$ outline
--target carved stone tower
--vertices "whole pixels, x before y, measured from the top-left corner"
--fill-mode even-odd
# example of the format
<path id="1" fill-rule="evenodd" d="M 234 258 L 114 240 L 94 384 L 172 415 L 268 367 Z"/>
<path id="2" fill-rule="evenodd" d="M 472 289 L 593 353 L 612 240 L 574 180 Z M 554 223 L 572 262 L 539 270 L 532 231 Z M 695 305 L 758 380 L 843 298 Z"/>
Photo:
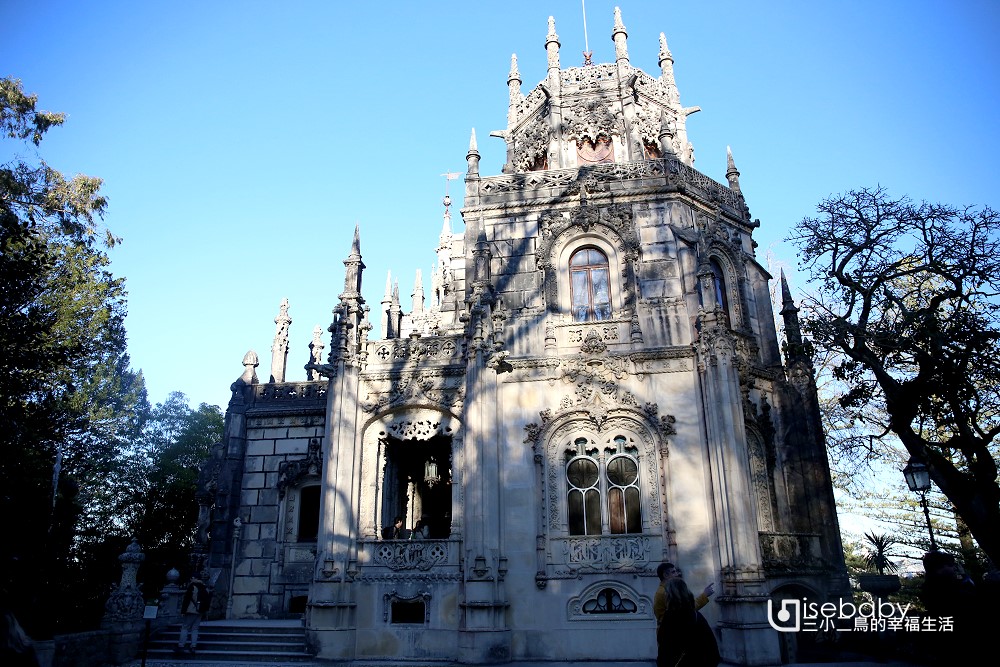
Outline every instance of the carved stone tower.
<path id="1" fill-rule="evenodd" d="M 846 579 L 811 368 L 790 297 L 783 305 L 789 357 L 782 361 L 765 270 L 755 258 L 754 229 L 730 152 L 724 185 L 696 171 L 685 122 L 699 107 L 682 107 L 665 38 L 659 37 L 659 77 L 631 65 L 623 17 L 616 8 L 611 32 L 616 62 L 562 68 L 554 19 L 544 37 L 548 68 L 545 78 L 525 96 L 516 56 L 509 61 L 507 128 L 491 133 L 507 143 L 503 174 L 483 177 L 475 131 L 470 138 L 462 215 L 464 231 L 452 232 L 449 197 L 436 247 L 429 233 L 428 253 L 437 253 L 428 294 L 418 273 L 410 312 L 404 312 L 398 284 L 388 280 L 378 316 L 382 339 L 370 340 L 369 308 L 362 297 L 361 235 L 355 229 L 325 361 L 318 333 L 313 337 L 305 382 L 284 382 L 283 349 L 276 338 L 271 383 L 258 384 L 250 353 L 227 412 L 226 439 L 203 478 L 215 495 L 210 552 L 231 617 L 256 618 L 303 614 L 311 643 L 321 657 L 340 660 L 453 660 L 467 663 L 616 661 L 648 663 L 656 657 L 652 603 L 656 565 L 667 559 L 681 566 L 693 588 L 714 582 L 720 592 L 704 612 L 718 633 L 724 661 L 750 665 L 778 664 L 789 657 L 787 644 L 768 622 L 768 601 L 789 594 L 823 600 L 843 593 Z M 286 340 L 290 318 L 283 304 L 278 336 Z"/>

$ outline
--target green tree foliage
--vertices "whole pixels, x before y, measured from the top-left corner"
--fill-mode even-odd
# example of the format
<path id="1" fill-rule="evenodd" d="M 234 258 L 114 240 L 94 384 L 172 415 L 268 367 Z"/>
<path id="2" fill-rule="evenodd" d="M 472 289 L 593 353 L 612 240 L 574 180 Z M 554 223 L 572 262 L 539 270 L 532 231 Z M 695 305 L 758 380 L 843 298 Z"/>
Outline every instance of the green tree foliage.
<path id="1" fill-rule="evenodd" d="M 131 481 L 122 485 L 132 491 L 128 506 L 120 513 L 127 522 L 129 533 L 137 538 L 146 554 L 143 576 L 147 596 L 155 594 L 163 584 L 166 571 L 173 567 L 183 572 L 189 565 L 189 559 L 193 550 L 198 517 L 197 482 L 200 466 L 210 456 L 213 445 L 221 441 L 223 430 L 223 415 L 219 407 L 203 403 L 192 411 L 183 393 L 172 392 L 165 403 L 154 407 L 145 429 L 141 448 L 134 452 L 131 470 Z"/>
<path id="2" fill-rule="evenodd" d="M 813 278 L 816 294 L 802 303 L 808 314 L 802 324 L 818 350 L 835 355 L 834 377 L 842 386 L 839 421 L 862 426 L 863 438 L 845 438 L 846 454 L 864 456 L 898 444 L 929 467 L 933 481 L 952 504 L 964 525 L 994 563 L 1000 563 L 1000 487 L 997 482 L 997 437 L 1000 432 L 1000 330 L 998 326 L 1000 275 L 1000 217 L 989 208 L 962 208 L 890 198 L 882 188 L 854 191 L 822 201 L 816 217 L 803 218 L 789 238 L 799 246 L 802 266 Z"/>
<path id="3" fill-rule="evenodd" d="M 106 251 L 119 241 L 98 223 L 108 204 L 99 192 L 101 180 L 81 175 L 67 179 L 34 153 L 47 131 L 63 123 L 63 115 L 36 110 L 37 97 L 24 93 L 20 81 L 0 78 L 0 132 L 4 141 L 21 146 L 17 157 L 0 165 L 0 331 L 0 510 L 5 519 L 6 538 L 0 541 L 0 564 L 3 589 L 30 630 L 41 636 L 52 630 L 52 603 L 53 595 L 70 596 L 74 568 L 79 565 L 78 538 L 123 448 L 137 437 L 146 403 L 143 378 L 129 369 L 124 324 L 126 297 L 123 280 L 112 276 Z"/>

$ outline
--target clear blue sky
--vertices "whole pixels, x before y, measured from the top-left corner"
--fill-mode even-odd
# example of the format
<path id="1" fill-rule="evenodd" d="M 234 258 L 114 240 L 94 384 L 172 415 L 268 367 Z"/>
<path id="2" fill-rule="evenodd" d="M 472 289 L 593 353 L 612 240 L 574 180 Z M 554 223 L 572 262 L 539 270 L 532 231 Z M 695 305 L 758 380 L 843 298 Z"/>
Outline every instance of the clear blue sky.
<path id="1" fill-rule="evenodd" d="M 0 76 L 17 76 L 45 109 L 68 113 L 66 126 L 51 131 L 39 151 L 56 169 L 102 177 L 111 204 L 105 222 L 125 243 L 111 251 L 114 274 L 127 278 L 129 347 L 134 367 L 143 370 L 153 403 L 179 389 L 192 400 L 225 406 L 246 350 L 260 354 L 259 374 L 266 380 L 278 305 L 287 296 L 292 318 L 288 380 L 301 380 L 314 325 L 327 326 L 343 284 L 343 265 L 356 223 L 360 224 L 365 298 L 377 309 L 390 268 L 399 281 L 405 310 L 417 268 L 428 276 L 441 223 L 444 171 L 464 171 L 470 130 L 476 128 L 484 175 L 499 174 L 505 145 L 487 133 L 505 127 L 510 54 L 517 53 L 525 93 L 544 78 L 546 18 L 555 16 L 563 66 L 581 65 L 585 39 L 580 0 L 485 2 L 69 2 L 0 0 Z M 794 250 L 782 241 L 790 227 L 830 194 L 877 184 L 918 199 L 999 207 L 1000 3 L 990 1 L 922 2 L 587 2 L 587 37 L 596 62 L 613 62 L 612 17 L 615 3 L 622 9 L 632 64 L 656 76 L 659 32 L 666 33 L 683 104 L 703 108 L 687 122 L 698 169 L 724 183 L 726 145 L 733 150 L 751 213 L 762 221 L 757 236 L 761 261 L 769 248 L 778 262 L 794 268 Z M 450 188 L 458 209 L 463 185 L 457 180 Z"/>

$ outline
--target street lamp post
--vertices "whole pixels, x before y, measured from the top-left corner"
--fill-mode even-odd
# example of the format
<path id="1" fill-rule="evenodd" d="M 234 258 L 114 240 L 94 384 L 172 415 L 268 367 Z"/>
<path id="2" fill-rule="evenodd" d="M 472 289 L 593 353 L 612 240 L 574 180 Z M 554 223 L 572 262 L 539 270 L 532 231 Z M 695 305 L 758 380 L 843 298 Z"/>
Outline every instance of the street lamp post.
<path id="1" fill-rule="evenodd" d="M 927 524 L 930 540 L 931 550 L 936 551 L 937 547 L 932 529 L 927 500 L 926 499 L 926 493 L 931 487 L 930 475 L 927 466 L 921 461 L 912 457 L 902 471 L 908 487 L 912 491 L 920 493 L 921 501 Z"/>

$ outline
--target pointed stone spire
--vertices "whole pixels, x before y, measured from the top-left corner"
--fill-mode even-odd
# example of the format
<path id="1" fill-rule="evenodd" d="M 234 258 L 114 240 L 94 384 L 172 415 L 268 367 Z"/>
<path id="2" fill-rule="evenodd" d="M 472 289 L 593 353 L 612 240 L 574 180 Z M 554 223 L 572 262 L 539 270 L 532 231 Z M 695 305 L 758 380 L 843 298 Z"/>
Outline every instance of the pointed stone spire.
<path id="1" fill-rule="evenodd" d="M 616 63 L 625 65 L 629 64 L 629 58 L 627 50 L 627 33 L 624 25 L 622 21 L 620 8 L 616 6 L 614 9 L 614 25 L 612 33 L 612 37 L 615 47 L 616 59 Z"/>
<path id="2" fill-rule="evenodd" d="M 740 193 L 740 187 L 739 180 L 740 172 L 737 170 L 731 150 L 730 146 L 727 146 L 727 166 L 726 177 L 729 183 L 730 188 L 736 193 Z"/>
<path id="3" fill-rule="evenodd" d="M 391 335 L 386 338 L 400 338 L 400 328 L 402 317 L 402 313 L 399 296 L 398 280 L 394 282 L 392 289 L 391 300 L 389 307 L 389 326 L 391 331 Z"/>
<path id="4" fill-rule="evenodd" d="M 274 321 L 276 325 L 276 331 L 272 347 L 272 354 L 270 382 L 284 383 L 287 362 L 288 348 L 288 334 L 292 320 L 288 314 L 288 299 L 284 298 L 279 307 L 279 312 Z"/>
<path id="5" fill-rule="evenodd" d="M 661 80 L 664 84 L 667 95 L 668 102 L 673 106 L 679 107 L 680 103 L 679 98 L 679 92 L 676 85 L 673 70 L 674 61 L 671 53 L 668 48 L 665 34 L 661 32 L 659 38 L 660 49 L 659 54 L 659 64 L 661 68 Z"/>
<path id="6" fill-rule="evenodd" d="M 392 298 L 391 295 L 392 288 L 391 275 L 391 270 L 387 272 L 385 292 L 381 301 L 381 331 L 383 339 L 388 339 L 392 337 L 391 335 L 389 310 Z"/>
<path id="7" fill-rule="evenodd" d="M 554 76 L 558 77 L 558 72 L 560 68 L 559 55 L 560 42 L 558 36 L 555 31 L 555 24 L 554 17 L 550 16 L 548 19 L 548 32 L 546 38 L 545 46 L 547 53 L 549 74 L 550 78 Z"/>
<path id="8" fill-rule="evenodd" d="M 516 53 L 511 55 L 511 63 L 507 82 L 509 89 L 509 101 L 511 107 L 520 102 L 523 98 L 521 91 L 521 86 L 522 80 L 518 68 Z"/>
<path id="9" fill-rule="evenodd" d="M 345 278 L 344 293 L 339 296 L 342 300 L 346 299 L 355 300 L 362 304 L 364 300 L 361 296 L 362 281 L 363 271 L 365 268 L 360 251 L 360 235 L 359 224 L 356 224 L 350 254 L 344 261 L 345 269 Z"/>
<path id="10" fill-rule="evenodd" d="M 478 177 L 479 173 L 479 169 L 480 153 L 478 152 L 476 138 L 475 129 L 472 128 L 470 140 L 469 150 L 466 157 L 468 165 L 467 176 L 472 177 Z"/>
<path id="11" fill-rule="evenodd" d="M 416 272 L 413 295 L 411 295 L 412 301 L 412 315 L 418 315 L 423 313 L 424 307 L 424 292 L 422 284 L 422 277 L 421 270 L 417 268 Z"/>
<path id="12" fill-rule="evenodd" d="M 801 345 L 802 341 L 801 330 L 798 318 L 799 309 L 795 306 L 784 271 L 781 268 L 780 275 L 780 279 L 782 295 L 782 308 L 780 312 L 784 321 L 786 338 L 789 345 Z"/>
<path id="13" fill-rule="evenodd" d="M 795 306 L 783 269 L 780 273 L 780 279 L 782 295 L 782 308 L 780 312 L 784 323 L 786 365 L 798 361 L 804 361 L 811 364 L 811 360 L 805 346 L 798 316 L 799 309 Z"/>

